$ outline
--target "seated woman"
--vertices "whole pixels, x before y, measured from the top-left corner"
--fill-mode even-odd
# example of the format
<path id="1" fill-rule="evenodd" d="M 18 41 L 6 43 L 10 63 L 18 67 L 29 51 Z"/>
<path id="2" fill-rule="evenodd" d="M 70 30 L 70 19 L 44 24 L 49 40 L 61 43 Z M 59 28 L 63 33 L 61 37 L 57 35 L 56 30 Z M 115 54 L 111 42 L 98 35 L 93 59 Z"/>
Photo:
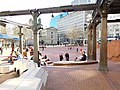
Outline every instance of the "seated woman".
<path id="1" fill-rule="evenodd" d="M 47 56 L 48 55 L 44 55 L 40 60 L 41 65 L 45 65 L 46 66 L 47 65 L 47 61 L 51 61 L 50 60 Z"/>
<path id="2" fill-rule="evenodd" d="M 15 51 L 16 52 L 13 52 L 12 52 L 8 58 L 8 63 L 12 63 L 11 64 L 16 60 L 22 59 L 22 55 L 19 53 Z M 14 53 L 15 53 L 15 55 L 13 54 Z"/>
<path id="3" fill-rule="evenodd" d="M 14 60 L 13 62 L 13 57 L 15 56 L 13 51 L 12 53 L 11 51 L 10 56 L 9 55 L 7 60 L 9 61 L 7 62 L 13 64 Z"/>
<path id="4" fill-rule="evenodd" d="M 85 61 L 86 59 L 85 51 L 82 52 L 82 58 L 81 56 L 80 61 Z"/>
<path id="5" fill-rule="evenodd" d="M 83 51 L 82 54 L 83 55 L 79 57 L 75 57 L 74 61 L 86 61 L 86 57 L 88 56 L 85 55 L 85 51 Z"/>
<path id="6" fill-rule="evenodd" d="M 14 60 L 18 60 L 23 58 L 22 54 L 21 54 L 18 52 L 14 53 L 17 55 L 15 56 Z"/>

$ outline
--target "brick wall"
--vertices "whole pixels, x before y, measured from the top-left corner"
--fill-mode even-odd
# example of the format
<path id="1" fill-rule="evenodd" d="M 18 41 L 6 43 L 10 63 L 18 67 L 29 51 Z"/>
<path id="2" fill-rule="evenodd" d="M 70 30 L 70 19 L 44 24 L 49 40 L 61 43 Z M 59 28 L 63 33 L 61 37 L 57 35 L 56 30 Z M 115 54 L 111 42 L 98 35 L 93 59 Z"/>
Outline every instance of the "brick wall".
<path id="1" fill-rule="evenodd" d="M 108 42 L 108 59 L 110 60 L 119 61 L 120 63 L 120 40 L 113 40 L 115 41 Z"/>

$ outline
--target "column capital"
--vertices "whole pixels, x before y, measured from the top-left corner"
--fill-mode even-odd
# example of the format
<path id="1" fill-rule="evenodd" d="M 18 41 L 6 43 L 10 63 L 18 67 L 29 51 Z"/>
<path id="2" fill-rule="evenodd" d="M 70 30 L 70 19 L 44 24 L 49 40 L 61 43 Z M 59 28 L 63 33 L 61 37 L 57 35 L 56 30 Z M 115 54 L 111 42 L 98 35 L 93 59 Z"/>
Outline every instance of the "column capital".
<path id="1" fill-rule="evenodd" d="M 6 24 L 4 23 L 0 23 L 0 25 L 3 25 L 1 26 L 6 27 Z"/>
<path id="2" fill-rule="evenodd" d="M 34 17 L 37 17 L 41 14 L 38 10 L 34 9 L 35 10 L 30 10 L 31 14 L 33 17 L 34 20 Z"/>
<path id="3" fill-rule="evenodd" d="M 33 34 L 37 34 L 38 32 L 38 30 L 33 30 Z"/>
<path id="4" fill-rule="evenodd" d="M 105 2 L 100 8 L 100 13 L 102 18 L 106 18 L 108 14 L 108 9 L 107 2 Z"/>
<path id="5" fill-rule="evenodd" d="M 23 28 L 23 26 L 19 26 L 18 25 L 19 29 Z"/>
<path id="6" fill-rule="evenodd" d="M 35 9 L 30 11 L 33 18 L 33 23 L 32 30 L 34 31 L 38 30 L 37 25 L 37 19 L 40 14 L 38 10 Z"/>
<path id="7" fill-rule="evenodd" d="M 101 17 L 104 18 L 105 18 L 109 15 L 106 13 L 101 13 Z M 104 11 L 105 10 L 101 11 L 104 12 Z"/>
<path id="8" fill-rule="evenodd" d="M 18 33 L 19 36 L 25 35 L 22 33 Z"/>

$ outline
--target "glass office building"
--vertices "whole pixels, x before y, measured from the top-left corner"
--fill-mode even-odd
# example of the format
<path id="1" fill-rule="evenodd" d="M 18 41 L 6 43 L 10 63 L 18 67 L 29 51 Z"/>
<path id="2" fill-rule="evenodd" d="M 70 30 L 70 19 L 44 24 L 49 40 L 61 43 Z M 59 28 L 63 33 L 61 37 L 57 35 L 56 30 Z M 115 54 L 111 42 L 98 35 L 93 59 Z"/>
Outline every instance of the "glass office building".
<path id="1" fill-rule="evenodd" d="M 68 15 L 68 13 L 66 12 L 64 13 L 62 13 L 56 16 L 51 18 L 50 25 L 52 27 L 58 28 L 56 27 L 58 27 L 57 23 L 58 19 L 63 18 L 63 17 Z"/>

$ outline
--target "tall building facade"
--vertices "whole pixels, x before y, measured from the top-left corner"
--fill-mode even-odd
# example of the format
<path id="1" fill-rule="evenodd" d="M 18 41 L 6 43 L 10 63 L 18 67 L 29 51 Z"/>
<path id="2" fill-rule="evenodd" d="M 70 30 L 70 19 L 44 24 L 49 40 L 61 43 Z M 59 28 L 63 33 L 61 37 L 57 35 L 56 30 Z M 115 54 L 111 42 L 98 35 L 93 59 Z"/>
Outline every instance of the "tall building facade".
<path id="1" fill-rule="evenodd" d="M 42 44 L 47 45 L 54 45 L 58 44 L 58 30 L 57 29 L 53 27 L 48 27 L 50 28 L 42 29 L 44 30 L 40 31 L 39 35 L 39 39 L 41 46 Z"/>
<path id="2" fill-rule="evenodd" d="M 119 22 L 115 22 L 109 23 L 108 21 L 107 26 L 107 30 L 108 28 L 107 33 L 107 35 L 108 39 L 107 37 L 108 41 L 116 40 L 120 39 L 120 23 Z M 111 20 L 115 20 L 120 18 L 120 14 L 108 14 L 108 18 L 106 19 Z M 100 23 L 97 27 L 98 35 L 97 34 L 98 38 L 97 36 L 97 41 L 100 42 L 101 34 L 101 25 Z"/>
<path id="3" fill-rule="evenodd" d="M 120 23 L 119 22 L 116 22 L 112 23 L 108 23 L 108 34 L 109 40 L 111 38 L 120 39 Z M 114 15 L 110 14 L 108 16 L 108 20 L 112 20 L 119 19 L 120 18 L 120 14 L 114 14 L 116 15 L 112 14 Z"/>
<path id="4" fill-rule="evenodd" d="M 95 0 L 74 0 L 74 1 L 70 3 L 73 5 L 84 4 L 88 4 L 95 3 L 97 1 Z"/>
<path id="5" fill-rule="evenodd" d="M 120 39 L 120 23 L 109 23 L 108 26 L 108 39 L 110 40 L 114 39 L 112 40 L 116 39 Z"/>
<path id="6" fill-rule="evenodd" d="M 79 30 L 83 30 L 84 29 L 85 19 L 85 11 L 80 11 L 82 12 L 74 12 L 64 17 L 59 19 L 58 22 L 58 30 L 61 32 L 68 33 L 70 29 L 75 27 L 75 28 Z"/>
<path id="7" fill-rule="evenodd" d="M 69 15 L 67 14 L 69 13 L 66 12 L 62 13 L 54 17 L 55 16 L 52 17 L 50 23 L 50 27 L 55 27 L 56 29 L 58 25 L 57 24 L 57 20 L 63 17 Z"/>
<path id="8" fill-rule="evenodd" d="M 58 23 L 58 29 L 59 33 L 62 33 L 67 34 L 71 29 L 72 28 L 73 28 L 81 32 L 84 32 L 86 29 L 87 20 L 87 16 L 93 12 L 91 11 L 76 11 L 78 12 L 74 12 L 64 17 L 59 19 L 57 23 Z M 75 0 L 70 4 L 74 5 L 83 4 L 88 4 L 95 3 L 96 0 Z M 83 36 L 83 34 L 80 38 L 79 36 L 79 40 L 84 37 Z M 86 35 L 84 40 L 86 40 L 87 39 Z M 83 40 L 82 42 L 84 42 Z"/>

